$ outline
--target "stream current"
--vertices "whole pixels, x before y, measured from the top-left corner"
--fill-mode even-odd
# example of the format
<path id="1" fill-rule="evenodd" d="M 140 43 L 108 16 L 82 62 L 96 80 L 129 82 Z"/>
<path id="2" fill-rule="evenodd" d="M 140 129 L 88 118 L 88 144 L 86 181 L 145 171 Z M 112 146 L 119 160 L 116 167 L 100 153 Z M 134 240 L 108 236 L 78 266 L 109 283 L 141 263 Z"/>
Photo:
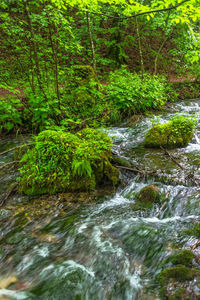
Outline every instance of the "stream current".
<path id="1" fill-rule="evenodd" d="M 0 299 L 85 300 L 113 300 L 160 299 L 157 286 L 154 281 L 155 277 L 162 269 L 162 262 L 172 251 L 175 244 L 180 248 L 185 248 L 195 242 L 194 238 L 185 237 L 184 230 L 190 228 L 199 221 L 200 215 L 200 188 L 184 184 L 184 179 L 187 174 L 165 155 L 162 150 L 150 149 L 144 149 L 143 144 L 144 137 L 155 116 L 144 118 L 136 124 L 132 125 L 123 124 L 119 127 L 110 129 L 105 131 L 112 137 L 114 144 L 113 151 L 142 170 L 154 170 L 159 174 L 168 176 L 171 180 L 167 183 L 159 182 L 158 178 L 151 176 L 142 178 L 127 171 L 122 171 L 121 176 L 126 185 L 118 188 L 110 195 L 98 197 L 95 203 L 72 206 L 68 205 L 67 208 L 53 196 L 48 203 L 44 202 L 45 210 L 41 202 L 35 207 L 25 196 L 15 195 L 0 211 Z M 157 184 L 162 194 L 168 195 L 168 201 L 161 211 L 158 205 L 147 211 L 133 211 L 135 193 L 148 184 Z M 200 153 L 200 133 L 197 128 L 193 139 L 187 147 L 170 151 L 181 165 L 187 170 L 199 175 Z M 195 114 L 200 118 L 200 111 L 199 100 L 188 100 L 176 104 L 167 112 L 163 113 L 159 116 L 160 122 L 164 122 L 177 113 L 184 113 Z M 4 193 L 16 178 L 16 171 L 12 169 L 8 171 L 0 169 L 0 194 Z M 24 137 L 4 139 L 0 140 L 0 153 L 24 142 Z M 11 151 L 0 157 L 0 165 L 13 160 Z M 198 299 L 200 292 L 200 286 L 194 282 L 194 289 Z M 55 199 L 55 204 L 53 208 L 51 204 Z"/>

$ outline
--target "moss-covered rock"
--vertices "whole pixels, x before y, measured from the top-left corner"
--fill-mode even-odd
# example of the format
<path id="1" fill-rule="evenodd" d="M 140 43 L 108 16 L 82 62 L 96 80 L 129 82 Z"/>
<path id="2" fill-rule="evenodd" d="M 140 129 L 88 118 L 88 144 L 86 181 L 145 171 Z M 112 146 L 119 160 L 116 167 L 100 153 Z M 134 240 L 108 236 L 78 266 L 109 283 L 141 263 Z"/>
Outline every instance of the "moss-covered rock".
<path id="1" fill-rule="evenodd" d="M 127 167 L 130 168 L 132 167 L 130 163 L 125 159 L 118 156 L 112 155 L 111 162 L 116 165 L 121 166 Z"/>
<path id="2" fill-rule="evenodd" d="M 200 224 L 196 224 L 193 228 L 184 230 L 185 233 L 187 234 L 195 237 L 200 238 Z"/>
<path id="3" fill-rule="evenodd" d="M 183 265 L 177 265 L 177 266 L 165 269 L 160 273 L 158 278 L 161 285 L 168 284 L 166 283 L 170 281 L 171 280 L 183 282 L 182 281 L 192 280 L 195 276 L 199 276 L 200 274 L 200 270 L 196 269 L 191 269 Z"/>
<path id="4" fill-rule="evenodd" d="M 76 65 L 74 66 L 73 67 L 73 72 L 74 80 L 80 85 L 85 84 L 90 81 L 90 80 L 95 78 L 95 76 L 94 71 L 92 67 L 88 65 Z"/>
<path id="5" fill-rule="evenodd" d="M 142 208 L 150 208 L 155 204 L 153 203 L 159 202 L 160 198 L 160 193 L 159 195 L 158 187 L 154 185 L 148 185 L 141 189 L 137 195 L 136 196 L 136 206 L 135 206 L 137 209 Z"/>
<path id="6" fill-rule="evenodd" d="M 110 138 L 105 134 L 93 129 L 88 128 L 80 131 L 76 134 L 68 133 L 61 131 L 53 131 L 49 130 L 41 132 L 35 139 L 35 146 L 26 153 L 22 158 L 21 163 L 24 165 L 20 168 L 19 187 L 19 191 L 29 195 L 50 194 L 54 194 L 59 192 L 74 191 L 90 191 L 95 189 L 96 185 L 102 183 L 100 182 L 108 181 L 115 185 L 119 182 L 119 171 L 110 164 L 112 143 Z"/>
<path id="7" fill-rule="evenodd" d="M 147 147 L 160 148 L 161 146 L 167 148 L 185 147 L 191 140 L 193 136 L 196 120 L 182 115 L 175 117 L 170 121 L 164 124 L 159 124 L 152 127 L 149 131 L 145 137 L 145 146 Z"/>
<path id="8" fill-rule="evenodd" d="M 168 259 L 168 261 L 171 261 L 173 265 L 183 265 L 189 267 L 192 265 L 192 261 L 194 257 L 193 251 L 184 249 L 179 251 L 173 255 L 171 255 Z"/>

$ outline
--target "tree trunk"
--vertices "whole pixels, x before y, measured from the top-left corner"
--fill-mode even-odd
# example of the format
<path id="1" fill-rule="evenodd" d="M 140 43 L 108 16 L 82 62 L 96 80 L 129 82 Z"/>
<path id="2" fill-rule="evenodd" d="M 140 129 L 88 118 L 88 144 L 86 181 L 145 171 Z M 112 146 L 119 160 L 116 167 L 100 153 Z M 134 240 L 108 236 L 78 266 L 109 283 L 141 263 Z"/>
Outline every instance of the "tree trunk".
<path id="1" fill-rule="evenodd" d="M 87 24 L 89 36 L 90 42 L 92 53 L 92 57 L 93 67 L 95 75 L 95 79 L 97 80 L 98 79 L 97 76 L 96 60 L 95 50 L 93 38 L 92 34 L 91 25 L 90 16 L 88 10 L 86 13 L 87 20 Z"/>
<path id="2" fill-rule="evenodd" d="M 140 57 L 140 62 L 142 74 L 142 80 L 144 80 L 144 71 L 145 73 L 144 65 L 143 54 L 141 45 L 141 41 L 138 22 L 136 15 L 135 17 L 136 27 L 137 38 L 138 40 L 139 53 Z"/>
<path id="3" fill-rule="evenodd" d="M 34 32 L 33 28 L 30 14 L 28 5 L 28 1 L 26 0 L 23 1 L 23 2 L 25 10 L 26 18 L 27 16 L 28 25 L 31 36 L 31 41 L 33 49 L 33 55 L 35 63 L 36 69 L 36 74 L 39 87 L 45 99 L 46 101 L 47 99 L 42 83 L 41 75 L 39 65 L 39 60 L 38 58 L 37 47 Z"/>

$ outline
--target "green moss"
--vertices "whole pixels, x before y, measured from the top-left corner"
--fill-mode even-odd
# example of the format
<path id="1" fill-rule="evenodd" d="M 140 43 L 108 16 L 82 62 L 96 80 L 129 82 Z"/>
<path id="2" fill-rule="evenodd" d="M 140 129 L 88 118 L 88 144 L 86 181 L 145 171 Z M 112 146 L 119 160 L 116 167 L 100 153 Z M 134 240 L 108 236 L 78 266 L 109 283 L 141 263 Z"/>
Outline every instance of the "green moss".
<path id="1" fill-rule="evenodd" d="M 116 156 L 113 155 L 111 159 L 111 162 L 114 164 L 119 165 L 117 166 L 122 166 L 131 168 L 131 165 L 126 159 Z"/>
<path id="2" fill-rule="evenodd" d="M 200 238 L 200 224 L 196 224 L 192 229 L 188 229 L 184 231 L 185 233 L 191 235 L 192 236 L 196 236 L 194 237 Z"/>
<path id="3" fill-rule="evenodd" d="M 119 181 L 119 177 L 120 173 L 118 169 L 112 166 L 112 165 L 108 160 L 104 162 L 104 173 L 107 178 L 114 184 L 112 185 L 116 185 Z"/>
<path id="4" fill-rule="evenodd" d="M 136 203 L 135 208 L 139 209 L 140 208 L 150 208 L 152 207 L 154 203 L 159 201 L 160 197 L 158 189 L 158 187 L 153 185 L 148 185 L 140 190 L 140 191 L 136 196 Z"/>
<path id="5" fill-rule="evenodd" d="M 181 250 L 174 254 L 175 255 L 170 256 L 168 260 L 172 262 L 175 265 L 180 265 L 180 264 L 185 266 L 189 266 L 188 267 L 192 265 L 192 261 L 194 257 L 194 255 L 192 251 L 190 250 Z"/>
<path id="6" fill-rule="evenodd" d="M 161 285 L 165 285 L 169 280 L 179 281 L 181 282 L 189 280 L 192 280 L 195 276 L 200 275 L 200 270 L 195 269 L 191 269 L 183 265 L 178 265 L 175 267 L 167 268 L 162 271 L 159 275 L 158 279 Z"/>
<path id="7" fill-rule="evenodd" d="M 73 79 L 80 85 L 87 83 L 90 80 L 95 78 L 95 76 L 94 71 L 92 67 L 88 65 L 76 65 L 74 66 L 73 67 L 73 73 L 74 77 Z"/>
<path id="8" fill-rule="evenodd" d="M 196 120 L 188 117 L 182 116 L 177 116 L 167 123 L 163 124 L 159 124 L 152 127 L 149 131 L 145 137 L 145 146 L 147 147 L 160 148 L 161 146 L 167 148 L 183 147 L 187 145 L 191 140 L 193 136 L 194 132 L 195 124 Z"/>
<path id="9" fill-rule="evenodd" d="M 23 155 L 31 148 L 31 145 L 29 144 L 24 144 L 26 145 L 21 145 L 21 146 L 16 148 L 13 154 L 13 159 L 18 161 L 22 159 Z"/>
<path id="10" fill-rule="evenodd" d="M 95 189 L 97 183 L 99 183 L 105 179 L 111 181 L 114 185 L 118 183 L 119 179 L 119 171 L 114 167 L 110 163 L 112 143 L 110 138 L 105 134 L 96 130 L 87 128 L 75 134 L 68 133 L 61 131 L 53 131 L 49 130 L 41 132 L 35 139 L 35 146 L 24 155 L 21 161 L 22 165 L 20 169 L 19 186 L 19 191 L 29 195 L 36 195 L 48 193 L 53 194 L 60 192 L 71 191 L 90 191 Z"/>

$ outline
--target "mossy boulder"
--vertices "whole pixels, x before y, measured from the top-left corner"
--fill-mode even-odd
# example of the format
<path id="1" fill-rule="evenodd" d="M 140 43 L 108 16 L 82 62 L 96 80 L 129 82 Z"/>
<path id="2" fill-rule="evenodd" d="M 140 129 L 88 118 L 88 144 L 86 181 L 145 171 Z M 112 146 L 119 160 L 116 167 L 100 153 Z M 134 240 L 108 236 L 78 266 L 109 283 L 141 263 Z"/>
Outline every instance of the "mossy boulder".
<path id="1" fill-rule="evenodd" d="M 136 194 L 136 206 L 134 207 L 141 208 L 150 208 L 155 204 L 153 203 L 159 202 L 160 198 L 160 196 L 159 191 L 157 186 L 153 185 L 149 185 L 147 186 L 146 186 L 139 191 L 140 192 Z"/>
<path id="2" fill-rule="evenodd" d="M 76 65 L 74 66 L 73 67 L 73 80 L 80 85 L 88 83 L 90 80 L 95 79 L 95 76 L 94 71 L 92 67 L 88 65 Z"/>
<path id="3" fill-rule="evenodd" d="M 196 120 L 193 118 L 188 117 L 181 115 L 180 116 L 176 116 L 170 121 L 164 124 L 159 124 L 154 126 L 150 129 L 145 137 L 145 142 L 144 142 L 146 147 L 158 148 L 162 147 L 169 148 L 183 147 L 187 145 L 191 140 L 193 136 Z"/>
<path id="4" fill-rule="evenodd" d="M 59 192 L 76 191 L 89 191 L 94 190 L 97 185 L 105 181 L 115 185 L 119 182 L 119 171 L 111 165 L 110 161 L 111 157 L 112 141 L 107 135 L 94 129 L 87 128 L 80 131 L 75 134 L 58 131 L 47 130 L 40 133 L 35 139 L 35 146 L 26 153 L 22 158 L 21 163 L 24 165 L 20 168 L 19 185 L 19 191 L 29 195 L 50 194 L 55 194 Z"/>
<path id="5" fill-rule="evenodd" d="M 183 265 L 189 267 L 192 265 L 192 261 L 194 257 L 194 255 L 192 251 L 191 250 L 183 249 L 185 250 L 181 250 L 172 255 L 170 255 L 170 256 L 167 260 L 171 262 L 172 262 L 173 265 Z"/>
<path id="6" fill-rule="evenodd" d="M 123 158 L 118 156 L 112 155 L 111 162 L 116 165 L 121 166 L 127 167 L 130 168 L 133 166 L 128 162 L 129 161 Z"/>
<path id="7" fill-rule="evenodd" d="M 200 276 L 200 270 L 196 269 L 192 269 L 187 267 L 183 265 L 177 265 L 177 266 L 169 268 L 164 269 L 159 275 L 158 279 L 161 285 L 163 285 L 169 282 L 170 280 L 184 282 L 184 281 L 193 280 L 195 276 Z"/>

